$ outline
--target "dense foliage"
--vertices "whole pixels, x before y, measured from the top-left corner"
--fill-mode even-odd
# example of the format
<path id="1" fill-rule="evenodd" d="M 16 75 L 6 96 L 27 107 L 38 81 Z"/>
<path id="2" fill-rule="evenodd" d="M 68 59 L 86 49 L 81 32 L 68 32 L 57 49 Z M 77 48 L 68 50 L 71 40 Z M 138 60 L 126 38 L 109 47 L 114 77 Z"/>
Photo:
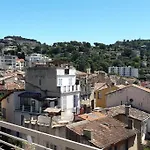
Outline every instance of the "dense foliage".
<path id="1" fill-rule="evenodd" d="M 107 72 L 109 66 L 132 66 L 140 69 L 141 78 L 150 78 L 149 72 L 150 72 L 148 68 L 150 67 L 150 40 L 140 40 L 142 39 L 128 41 L 130 40 L 117 41 L 116 43 L 108 45 L 101 43 L 96 42 L 92 45 L 88 42 L 79 42 L 75 41 L 65 42 L 61 42 L 53 43 L 52 45 L 42 44 L 38 41 L 36 46 L 35 41 L 36 40 L 32 40 L 29 43 L 29 39 L 25 40 L 25 38 L 17 37 L 22 43 L 23 40 L 27 41 L 24 44 L 17 42 L 17 49 L 13 52 L 10 53 L 20 55 L 19 57 L 24 57 L 24 54 L 37 53 L 41 53 L 47 55 L 52 58 L 55 59 L 62 59 L 67 60 L 73 63 L 78 70 L 82 71 L 86 71 L 86 69 L 90 67 L 92 72 L 99 70 L 103 70 Z M 34 47 L 32 43 L 32 42 L 34 42 Z M 16 40 L 15 36 L 14 39 Z"/>

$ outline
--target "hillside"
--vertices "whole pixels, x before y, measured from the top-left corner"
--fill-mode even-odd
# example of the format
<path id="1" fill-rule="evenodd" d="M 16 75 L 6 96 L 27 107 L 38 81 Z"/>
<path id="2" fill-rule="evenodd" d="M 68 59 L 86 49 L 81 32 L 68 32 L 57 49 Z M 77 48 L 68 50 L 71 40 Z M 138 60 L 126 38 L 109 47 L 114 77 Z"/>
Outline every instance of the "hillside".
<path id="1" fill-rule="evenodd" d="M 37 41 L 32 39 L 27 39 L 19 36 L 8 36 L 3 39 L 0 40 L 0 48 L 1 52 L 19 55 L 22 53 L 29 54 L 34 52 L 38 53 L 42 53 L 45 54 L 54 59 L 64 59 L 73 62 L 76 68 L 81 71 L 86 71 L 86 69 L 90 66 L 92 71 L 101 70 L 103 70 L 107 72 L 109 66 L 132 66 L 140 69 L 140 75 L 147 74 L 148 77 L 149 75 L 150 57 L 150 40 L 144 40 L 140 39 L 136 40 L 130 40 L 118 41 L 114 44 L 106 45 L 102 43 L 97 43 L 95 42 L 93 46 L 88 42 L 76 42 L 78 41 L 63 42 L 53 43 L 52 45 L 42 44 L 41 43 Z M 144 78 L 144 75 L 140 77 Z"/>

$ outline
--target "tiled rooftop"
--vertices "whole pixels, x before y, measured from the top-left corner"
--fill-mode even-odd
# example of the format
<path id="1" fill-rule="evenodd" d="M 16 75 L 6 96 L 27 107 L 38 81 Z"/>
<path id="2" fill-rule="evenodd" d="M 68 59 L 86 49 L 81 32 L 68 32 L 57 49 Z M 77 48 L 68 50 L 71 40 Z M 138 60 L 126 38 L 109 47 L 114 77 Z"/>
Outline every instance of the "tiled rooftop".
<path id="1" fill-rule="evenodd" d="M 133 118 L 138 120 L 143 121 L 149 117 L 150 117 L 150 114 L 135 108 L 131 107 L 129 109 L 129 116 Z M 113 117 L 118 115 L 121 114 L 125 114 L 125 105 L 119 105 L 119 106 L 108 108 L 107 107 L 107 111 L 102 111 L 102 113 L 107 114 L 105 115 L 112 116 Z"/>
<path id="2" fill-rule="evenodd" d="M 68 128 L 77 134 L 81 136 L 83 135 L 83 130 L 86 129 L 91 131 L 92 133 L 92 139 L 88 141 L 96 146 L 96 147 L 103 148 L 109 147 L 112 144 L 114 144 L 126 139 L 135 135 L 138 132 L 135 130 L 127 129 L 124 124 L 110 117 L 104 117 L 98 120 L 92 121 L 90 121 L 86 120 L 75 123 L 68 125 L 67 124 L 67 129 Z"/>
<path id="3" fill-rule="evenodd" d="M 149 93 L 150 93 L 150 89 L 134 84 L 133 84 L 126 86 L 122 86 L 122 87 L 116 90 L 108 92 L 107 95 L 113 93 L 114 93 L 120 90 L 130 87 L 134 87 L 140 89 Z"/>
<path id="4" fill-rule="evenodd" d="M 103 114 L 98 112 L 93 112 L 91 113 L 79 115 L 77 116 L 84 120 L 87 120 L 92 121 L 97 120 L 101 118 L 105 117 L 107 116 Z"/>

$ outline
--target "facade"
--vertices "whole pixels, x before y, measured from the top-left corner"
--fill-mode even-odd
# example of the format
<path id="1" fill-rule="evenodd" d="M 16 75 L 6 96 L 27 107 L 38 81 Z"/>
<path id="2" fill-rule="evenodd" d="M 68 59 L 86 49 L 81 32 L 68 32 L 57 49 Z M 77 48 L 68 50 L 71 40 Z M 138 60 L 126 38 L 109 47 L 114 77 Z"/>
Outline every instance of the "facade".
<path id="1" fill-rule="evenodd" d="M 25 60 L 23 59 L 17 59 L 16 62 L 16 70 L 23 70 L 25 66 Z"/>
<path id="2" fill-rule="evenodd" d="M 43 54 L 34 53 L 29 56 L 26 56 L 25 61 L 26 59 L 26 66 L 29 67 L 35 66 L 36 62 L 37 63 L 47 64 L 45 63 L 49 61 L 49 58 L 45 56 L 41 55 Z"/>
<path id="3" fill-rule="evenodd" d="M 7 94 L 3 96 L 3 97 L 0 101 L 1 101 L 1 105 L 2 117 L 5 121 L 12 123 L 19 124 L 17 125 L 22 125 L 23 121 L 21 124 L 21 115 L 22 115 L 24 114 L 19 112 L 18 114 L 18 110 L 21 110 L 20 103 L 20 99 L 19 101 L 18 95 L 24 91 L 22 90 L 20 90 L 15 92 L 11 91 Z"/>
<path id="4" fill-rule="evenodd" d="M 111 74 L 116 74 L 121 76 L 130 77 L 134 77 L 138 78 L 139 72 L 138 74 L 138 69 L 137 68 L 129 67 L 131 66 L 127 67 L 116 67 L 112 66 L 114 67 L 109 67 L 108 69 L 108 73 Z"/>
<path id="5" fill-rule="evenodd" d="M 117 120 L 110 117 L 103 117 L 100 119 L 92 121 L 86 120 L 74 123 L 67 125 L 66 133 L 66 137 L 70 140 L 71 140 L 82 143 L 92 146 L 106 150 L 126 150 L 124 149 L 133 150 L 141 150 L 138 144 L 141 141 L 138 141 L 138 134 L 136 130 L 126 128 L 124 124 Z"/>
<path id="6" fill-rule="evenodd" d="M 81 102 L 83 100 L 84 101 L 89 100 L 90 94 L 91 96 L 91 84 L 89 82 L 88 77 L 89 75 L 88 74 L 83 72 L 77 71 L 76 74 L 77 78 L 80 82 L 80 94 Z"/>
<path id="7" fill-rule="evenodd" d="M 118 87 L 113 85 L 111 86 L 110 86 L 106 84 L 104 84 L 101 88 L 97 89 L 94 93 L 95 97 L 96 107 L 100 107 L 105 108 L 106 106 L 106 99 L 105 94 L 108 92 L 113 91 L 117 89 L 118 89 Z"/>
<path id="8" fill-rule="evenodd" d="M 110 92 L 106 94 L 106 107 L 111 107 L 120 105 L 125 104 L 127 103 L 125 102 L 131 102 L 131 105 L 134 107 L 139 109 L 150 113 L 150 100 L 149 102 L 150 89 L 142 87 L 143 86 L 140 86 L 132 84 L 132 85 L 127 86 L 121 89 L 119 89 L 115 91 Z"/>
<path id="9" fill-rule="evenodd" d="M 80 108 L 80 87 L 79 80 L 76 79 L 76 70 L 74 67 L 66 65 L 58 66 L 38 66 L 32 67 L 27 69 L 26 76 L 26 91 L 30 91 L 38 93 L 42 94 L 41 95 L 41 99 L 43 99 L 43 101 L 47 101 L 47 107 L 55 107 L 60 108 L 66 118 L 73 117 L 73 113 L 77 113 L 78 115 Z"/>
<path id="10" fill-rule="evenodd" d="M 0 68 L 3 69 L 7 69 L 16 70 L 16 64 L 17 56 L 9 55 L 1 55 L 0 58 Z"/>

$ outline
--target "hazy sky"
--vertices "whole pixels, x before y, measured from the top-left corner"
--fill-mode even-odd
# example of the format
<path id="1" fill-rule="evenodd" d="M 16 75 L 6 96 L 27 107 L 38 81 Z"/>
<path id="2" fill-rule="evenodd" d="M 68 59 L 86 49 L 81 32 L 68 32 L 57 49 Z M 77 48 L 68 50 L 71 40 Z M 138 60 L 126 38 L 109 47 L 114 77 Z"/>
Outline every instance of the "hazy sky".
<path id="1" fill-rule="evenodd" d="M 50 44 L 54 42 L 75 40 L 80 41 L 88 41 L 92 43 L 95 42 L 113 43 L 117 40 L 141 38 L 150 39 L 150 0 L 1 0 L 0 7 L 0 38 L 9 35 L 17 35 L 22 36 L 28 38 L 33 38 L 46 43 Z"/>

